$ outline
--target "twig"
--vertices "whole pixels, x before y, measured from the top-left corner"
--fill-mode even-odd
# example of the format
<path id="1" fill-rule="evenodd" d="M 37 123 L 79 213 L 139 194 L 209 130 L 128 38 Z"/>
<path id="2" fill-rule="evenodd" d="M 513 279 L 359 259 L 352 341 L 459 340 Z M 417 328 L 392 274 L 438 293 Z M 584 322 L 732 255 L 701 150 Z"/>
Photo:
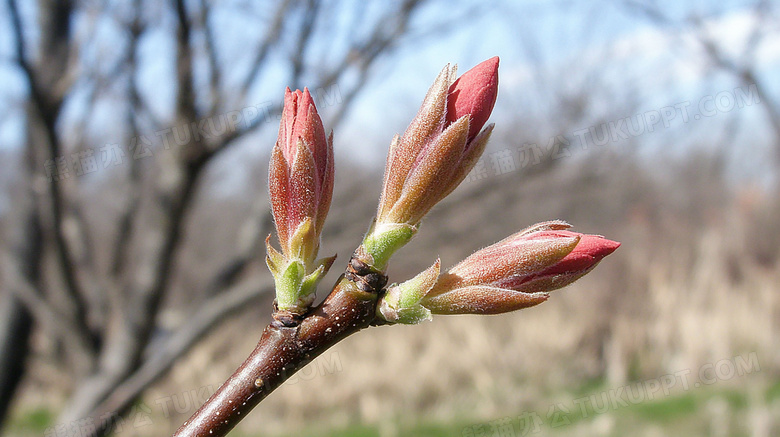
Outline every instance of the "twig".
<path id="1" fill-rule="evenodd" d="M 151 384 L 166 373 L 177 360 L 188 351 L 207 333 L 230 315 L 244 308 L 249 304 L 270 294 L 267 283 L 257 283 L 257 278 L 242 283 L 210 299 L 199 307 L 192 317 L 169 338 L 157 347 L 137 370 L 114 389 L 111 394 L 90 416 L 95 417 L 102 417 L 104 413 L 121 414 L 129 408 L 137 397 Z M 96 428 L 94 433 L 83 437 L 105 435 L 109 430 L 110 423 L 103 423 Z"/>
<path id="2" fill-rule="evenodd" d="M 224 436 L 251 410 L 263 399 L 297 371 L 326 350 L 348 336 L 369 326 L 375 319 L 377 299 L 381 290 L 362 291 L 356 283 L 342 275 L 326 300 L 296 326 L 285 326 L 277 320 L 266 327 L 256 348 L 238 369 L 174 435 L 175 437 Z"/>

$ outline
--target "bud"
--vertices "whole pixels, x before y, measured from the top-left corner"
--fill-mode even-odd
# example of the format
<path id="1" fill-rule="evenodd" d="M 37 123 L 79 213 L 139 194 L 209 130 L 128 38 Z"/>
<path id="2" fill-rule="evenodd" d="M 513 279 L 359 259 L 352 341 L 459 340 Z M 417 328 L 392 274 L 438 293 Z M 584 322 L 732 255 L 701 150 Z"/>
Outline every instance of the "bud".
<path id="1" fill-rule="evenodd" d="M 381 299 L 377 307 L 377 317 L 391 323 L 412 324 L 417 324 L 431 319 L 431 311 L 420 305 L 420 300 L 434 287 L 440 272 L 440 260 L 438 259 L 433 265 L 413 278 L 400 284 L 394 284 L 390 286 L 385 294 Z"/>
<path id="2" fill-rule="evenodd" d="M 367 251 L 377 256 L 380 246 L 393 251 L 409 240 L 395 240 L 395 235 L 411 236 L 424 215 L 436 204 L 456 188 L 471 170 L 483 152 L 493 127 L 482 128 L 489 117 L 497 96 L 499 59 L 494 57 L 478 65 L 456 80 L 456 68 L 448 65 L 441 72 L 429 90 L 418 113 L 407 129 L 403 136 L 393 138 L 388 154 L 383 186 L 376 222 L 364 241 Z M 382 252 L 382 259 L 390 255 Z"/>
<path id="3" fill-rule="evenodd" d="M 335 257 L 316 260 L 323 226 L 329 209 L 332 196 L 334 172 L 332 136 L 326 137 L 322 123 L 308 89 L 292 91 L 288 88 L 285 93 L 284 107 L 277 142 L 273 148 L 269 172 L 269 187 L 272 210 L 281 252 L 277 251 L 266 241 L 268 255 L 267 262 L 275 278 L 277 290 L 277 303 L 280 309 L 294 310 L 304 308 L 313 300 L 317 282 L 327 271 Z"/>
<path id="4" fill-rule="evenodd" d="M 420 302 L 434 314 L 498 314 L 533 306 L 546 301 L 549 296 L 548 292 L 570 284 L 594 268 L 598 262 L 618 248 L 620 244 L 596 235 L 582 234 L 565 230 L 570 226 L 562 222 L 548 222 L 530 228 L 513 235 L 495 244 L 474 253 L 442 275 L 437 282 Z"/>
<path id="5" fill-rule="evenodd" d="M 471 141 L 480 131 L 485 124 L 491 113 L 497 97 L 498 86 L 498 77 L 497 72 L 499 61 L 499 57 L 494 57 L 479 64 L 462 75 L 450 86 L 447 107 L 446 121 L 451 124 L 466 114 L 470 116 L 470 124 L 468 137 Z"/>

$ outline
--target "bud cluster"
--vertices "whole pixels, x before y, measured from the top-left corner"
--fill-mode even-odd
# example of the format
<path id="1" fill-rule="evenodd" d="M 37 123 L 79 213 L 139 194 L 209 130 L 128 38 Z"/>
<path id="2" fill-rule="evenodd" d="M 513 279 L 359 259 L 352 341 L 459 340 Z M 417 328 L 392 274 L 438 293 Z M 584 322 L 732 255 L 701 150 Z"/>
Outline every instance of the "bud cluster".
<path id="1" fill-rule="evenodd" d="M 439 260 L 412 279 L 383 289 L 386 279 L 384 271 L 391 255 L 414 236 L 423 217 L 461 183 L 483 153 L 493 128 L 492 124 L 484 127 L 492 111 L 498 92 L 498 58 L 494 57 L 479 64 L 458 78 L 455 67 L 446 66 L 431 86 L 416 116 L 402 136 L 395 135 L 389 150 L 377 215 L 371 227 L 350 261 L 345 278 L 361 291 L 381 294 L 376 310 L 378 318 L 389 323 L 415 324 L 430 318 L 432 314 L 498 314 L 534 306 L 548 299 L 550 291 L 566 286 L 590 271 L 621 244 L 599 236 L 572 232 L 569 225 L 558 220 L 535 225 L 474 253 L 445 272 L 441 272 Z M 330 267 L 336 256 L 317 259 L 322 229 L 331 203 L 334 174 L 332 135 L 327 136 L 308 90 L 293 92 L 287 89 L 278 140 L 273 150 L 269 173 L 271 204 L 281 251 L 275 250 L 267 239 L 267 263 L 276 281 L 278 309 L 299 315 L 305 313 L 312 302 L 317 284 Z"/>

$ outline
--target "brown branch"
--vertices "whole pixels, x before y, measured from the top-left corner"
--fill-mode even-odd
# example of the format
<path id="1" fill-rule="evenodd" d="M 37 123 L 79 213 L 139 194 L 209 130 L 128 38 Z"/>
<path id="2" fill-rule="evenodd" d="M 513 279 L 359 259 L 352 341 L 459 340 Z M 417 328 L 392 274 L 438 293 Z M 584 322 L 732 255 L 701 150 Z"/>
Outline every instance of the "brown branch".
<path id="1" fill-rule="evenodd" d="M 270 294 L 268 282 L 259 282 L 254 278 L 235 286 L 211 298 L 189 317 L 187 322 L 182 326 L 169 338 L 156 347 L 149 357 L 141 366 L 114 389 L 109 396 L 89 417 L 101 417 L 105 413 L 121 414 L 126 411 L 143 391 L 166 373 L 181 356 L 185 354 L 204 336 L 229 316 L 243 309 L 248 305 Z M 108 432 L 110 423 L 104 423 L 96 429 L 94 436 L 103 435 Z"/>
<path id="2" fill-rule="evenodd" d="M 225 435 L 263 399 L 297 371 L 326 350 L 350 335 L 369 326 L 375 319 L 378 290 L 361 291 L 355 283 L 342 276 L 326 300 L 297 326 L 287 327 L 276 321 L 265 328 L 257 347 L 236 371 L 193 416 L 182 425 L 173 436 L 179 437 L 216 437 Z"/>

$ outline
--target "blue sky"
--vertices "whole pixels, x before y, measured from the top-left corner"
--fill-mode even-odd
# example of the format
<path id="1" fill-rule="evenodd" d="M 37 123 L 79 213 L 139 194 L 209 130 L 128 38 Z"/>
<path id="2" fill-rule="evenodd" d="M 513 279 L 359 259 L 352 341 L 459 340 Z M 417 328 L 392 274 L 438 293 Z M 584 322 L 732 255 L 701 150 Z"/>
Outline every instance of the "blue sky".
<path id="1" fill-rule="evenodd" d="M 447 63 L 457 63 L 462 71 L 495 54 L 501 57 L 500 92 L 493 120 L 510 125 L 520 119 L 531 120 L 538 131 L 528 135 L 542 137 L 571 133 L 557 131 L 552 93 L 562 89 L 575 90 L 592 85 L 584 79 L 590 74 L 598 78 L 600 99 L 592 109 L 618 118 L 630 116 L 637 110 L 645 111 L 731 89 L 736 85 L 727 75 L 706 75 L 706 64 L 695 41 L 683 33 L 661 29 L 613 1 L 505 1 L 493 2 L 467 1 L 457 8 L 446 7 L 450 3 L 440 0 L 432 2 L 412 23 L 413 32 L 394 55 L 375 64 L 369 84 L 335 134 L 338 154 L 371 165 L 380 166 L 392 135 L 403 131 L 436 74 Z M 734 1 L 720 2 L 715 6 L 705 1 L 665 1 L 660 8 L 676 20 L 696 11 L 706 16 L 717 6 L 719 14 L 707 22 L 720 43 L 737 55 L 754 18 L 745 9 L 746 2 Z M 142 90 L 154 111 L 168 113 L 174 89 L 159 78 L 171 76 L 173 44 L 162 30 L 146 35 L 138 55 L 145 66 L 139 75 Z M 19 146 L 23 140 L 21 118 L 8 115 L 10 108 L 19 104 L 26 91 L 18 72 L 8 61 L 11 45 L 6 12 L 3 8 L 0 20 L 0 122 L 0 148 Z M 232 7 L 214 16 L 221 33 L 217 44 L 224 59 L 238 59 L 225 78 L 230 87 L 245 69 L 252 52 L 242 43 L 259 35 L 263 30 L 253 24 L 262 19 Z M 249 155 L 265 154 L 272 144 L 275 128 L 265 129 L 259 141 L 268 147 L 257 147 L 258 139 L 240 147 L 227 160 L 237 163 L 222 173 L 226 178 L 247 176 L 234 168 Z M 716 130 L 725 118 L 714 118 L 709 125 L 682 125 L 661 134 L 647 137 L 645 143 L 664 143 L 670 133 L 689 142 Z M 767 83 L 776 83 L 780 50 L 780 37 L 763 44 L 756 62 Z M 118 108 L 108 101 L 89 118 L 97 137 L 122 138 L 122 131 L 111 132 Z M 257 103 L 281 98 L 283 87 L 275 86 L 280 72 L 270 68 L 246 100 Z M 750 131 L 761 138 L 761 106 L 744 109 L 739 115 L 758 128 Z M 110 20 L 101 27 L 101 37 L 108 41 L 121 40 Z M 107 43 L 102 50 L 82 54 L 110 59 L 112 45 Z M 163 25 L 172 25 L 171 18 L 163 9 L 145 11 L 151 16 L 161 14 Z M 341 32 L 348 18 L 334 14 L 334 32 Z M 453 22 L 445 31 L 430 29 L 430 23 Z M 79 98 L 71 100 L 70 114 L 79 114 Z M 760 165 L 762 153 L 740 158 L 760 161 L 746 166 Z M 196 71 L 196 80 L 202 83 L 207 79 Z M 326 121 L 329 108 L 321 108 Z M 327 55 L 317 61 L 328 63 Z M 775 84 L 772 95 L 780 94 Z"/>

